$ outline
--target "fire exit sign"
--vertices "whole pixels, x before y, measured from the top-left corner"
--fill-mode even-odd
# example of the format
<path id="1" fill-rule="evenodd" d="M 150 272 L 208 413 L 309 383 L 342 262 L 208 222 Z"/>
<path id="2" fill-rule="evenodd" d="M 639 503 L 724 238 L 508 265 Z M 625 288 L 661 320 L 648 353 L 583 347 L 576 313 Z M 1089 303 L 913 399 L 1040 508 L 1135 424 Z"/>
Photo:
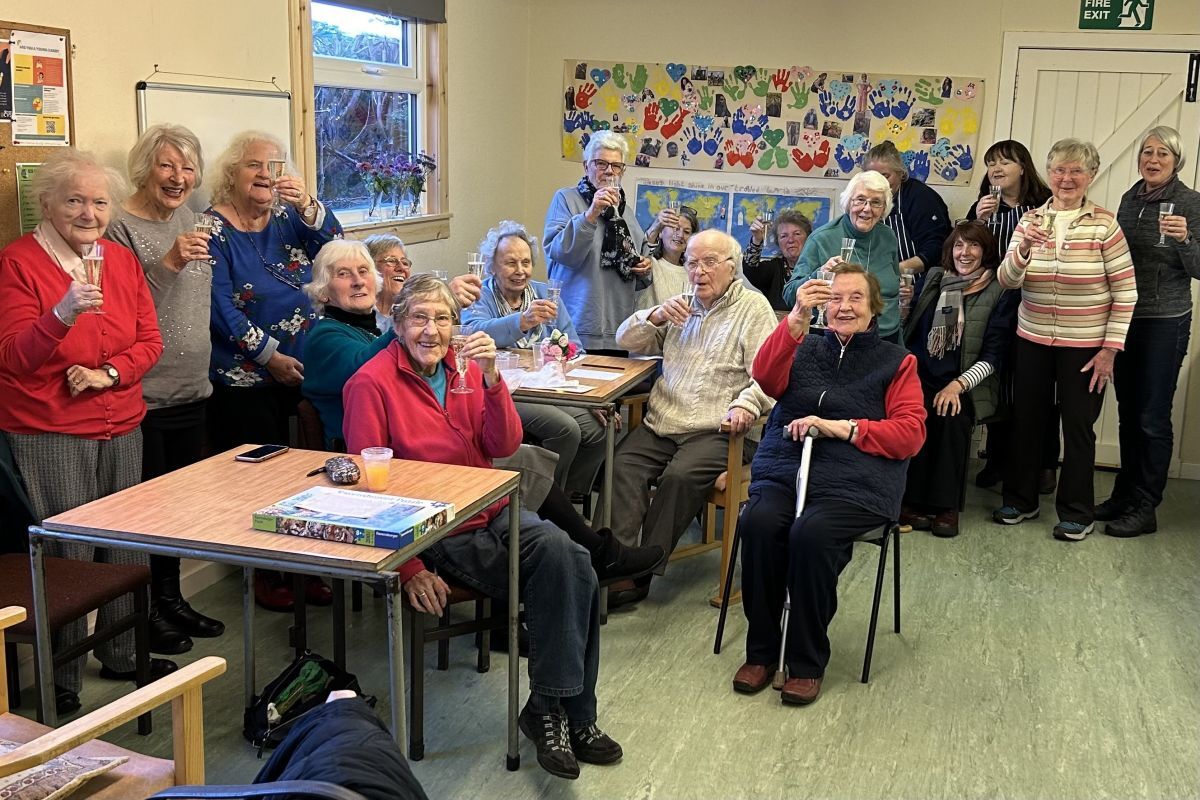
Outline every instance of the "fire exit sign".
<path id="1" fill-rule="evenodd" d="M 1080 0 L 1079 29 L 1128 30 L 1146 31 L 1152 28 L 1154 0 Z"/>

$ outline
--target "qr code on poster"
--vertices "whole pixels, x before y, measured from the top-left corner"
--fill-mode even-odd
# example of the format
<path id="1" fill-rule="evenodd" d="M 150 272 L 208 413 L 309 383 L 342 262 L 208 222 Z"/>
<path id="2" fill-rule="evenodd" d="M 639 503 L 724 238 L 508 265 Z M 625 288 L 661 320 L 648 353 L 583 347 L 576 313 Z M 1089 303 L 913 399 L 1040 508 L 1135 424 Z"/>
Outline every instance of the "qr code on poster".
<path id="1" fill-rule="evenodd" d="M 47 120 L 45 124 L 46 126 L 46 132 L 49 134 L 57 134 L 57 122 L 54 120 Z"/>

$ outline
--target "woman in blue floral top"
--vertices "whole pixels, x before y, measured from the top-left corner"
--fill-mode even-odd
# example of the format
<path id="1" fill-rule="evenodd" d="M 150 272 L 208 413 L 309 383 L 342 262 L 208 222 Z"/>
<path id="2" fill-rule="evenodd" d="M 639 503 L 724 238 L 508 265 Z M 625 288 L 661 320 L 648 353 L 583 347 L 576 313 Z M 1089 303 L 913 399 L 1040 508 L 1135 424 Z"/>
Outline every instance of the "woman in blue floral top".
<path id="1" fill-rule="evenodd" d="M 311 281 L 311 260 L 325 243 L 342 235 L 336 217 L 309 194 L 302 179 L 289 173 L 272 182 L 268 172 L 268 161 L 285 159 L 285 147 L 274 136 L 256 131 L 239 133 L 217 160 L 210 212 L 216 221 L 209 247 L 213 273 L 210 330 L 213 345 L 209 379 L 214 383 L 208 414 L 210 444 L 217 452 L 243 443 L 288 443 L 289 421 L 300 400 L 304 368 L 300 359 L 305 335 L 316 321 L 316 313 L 301 287 Z M 286 581 L 277 574 L 260 571 L 256 574 L 256 600 L 271 610 L 289 611 L 295 601 Z M 306 582 L 306 600 L 319 606 L 332 603 L 331 590 L 317 577 Z"/>
<path id="2" fill-rule="evenodd" d="M 311 260 L 325 242 L 342 236 L 338 220 L 308 193 L 302 178 L 288 174 L 273 183 L 268 174 L 268 160 L 284 159 L 284 146 L 270 134 L 251 131 L 239 134 L 217 161 L 211 211 L 217 223 L 209 247 L 213 263 L 211 330 L 213 348 L 210 375 L 214 388 L 210 417 L 213 421 L 212 443 L 221 449 L 245 442 L 287 443 L 289 419 L 299 399 L 304 365 L 299 361 L 306 332 L 316 321 L 316 313 L 301 287 L 311 280 Z M 272 207 L 277 195 L 281 210 Z"/>

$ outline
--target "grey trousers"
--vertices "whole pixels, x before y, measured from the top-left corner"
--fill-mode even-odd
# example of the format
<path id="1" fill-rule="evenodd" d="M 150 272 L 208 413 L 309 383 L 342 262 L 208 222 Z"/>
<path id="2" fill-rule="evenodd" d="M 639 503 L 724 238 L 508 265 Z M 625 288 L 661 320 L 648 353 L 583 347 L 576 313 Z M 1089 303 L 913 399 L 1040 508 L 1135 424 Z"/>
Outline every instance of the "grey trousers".
<path id="1" fill-rule="evenodd" d="M 519 402 L 515 405 L 525 431 L 545 448 L 558 454 L 559 459 L 555 472 L 555 482 L 568 494 L 573 491 L 588 492 L 604 458 L 605 444 L 605 429 L 588 409 Z"/>
<path id="2" fill-rule="evenodd" d="M 642 425 L 633 430 L 620 444 L 615 455 L 613 488 L 612 529 L 617 539 L 628 546 L 638 545 L 647 546 L 661 545 L 666 553 L 671 553 L 693 518 L 699 513 L 715 480 L 726 467 L 729 434 L 714 431 L 693 434 L 686 437 L 660 437 Z M 665 560 L 655 571 L 661 575 L 667 566 Z M 650 487 L 656 481 L 654 497 L 650 499 Z"/>
<path id="3" fill-rule="evenodd" d="M 91 440 L 75 436 L 49 433 L 32 435 L 5 433 L 26 486 L 36 517 L 41 520 L 137 484 L 141 477 L 142 435 L 139 428 L 110 440 Z M 106 563 L 149 565 L 149 555 L 125 550 L 110 550 L 80 543 L 48 541 L 44 552 L 51 556 Z M 125 672 L 135 669 L 135 644 L 133 631 L 128 631 L 98 646 L 94 652 L 103 664 L 116 671 Z M 56 669 L 54 682 L 70 691 L 79 692 L 86 655 Z M 86 618 L 82 618 L 61 628 L 52 638 L 52 647 L 56 652 L 84 639 L 87 634 Z M 132 595 L 126 595 L 99 608 L 97 626 L 103 626 L 134 611 Z"/>

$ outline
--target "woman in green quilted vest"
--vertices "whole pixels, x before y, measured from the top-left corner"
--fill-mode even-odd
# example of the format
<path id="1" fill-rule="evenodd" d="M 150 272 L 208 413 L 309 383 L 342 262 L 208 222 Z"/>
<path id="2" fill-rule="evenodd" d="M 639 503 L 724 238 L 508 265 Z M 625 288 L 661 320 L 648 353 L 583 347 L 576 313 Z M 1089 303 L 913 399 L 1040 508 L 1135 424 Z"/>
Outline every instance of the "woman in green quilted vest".
<path id="1" fill-rule="evenodd" d="M 997 250 L 992 233 L 982 222 L 970 221 L 957 224 L 943 246 L 941 265 L 929 271 L 922 291 L 904 325 L 904 341 L 916 358 L 927 412 L 927 438 L 923 449 L 910 461 L 901 522 L 946 538 L 958 534 L 958 515 L 967 465 L 972 426 L 994 415 L 997 405 L 997 373 L 1011 344 L 1013 320 L 1020 293 L 1004 290 L 996 280 Z"/>

